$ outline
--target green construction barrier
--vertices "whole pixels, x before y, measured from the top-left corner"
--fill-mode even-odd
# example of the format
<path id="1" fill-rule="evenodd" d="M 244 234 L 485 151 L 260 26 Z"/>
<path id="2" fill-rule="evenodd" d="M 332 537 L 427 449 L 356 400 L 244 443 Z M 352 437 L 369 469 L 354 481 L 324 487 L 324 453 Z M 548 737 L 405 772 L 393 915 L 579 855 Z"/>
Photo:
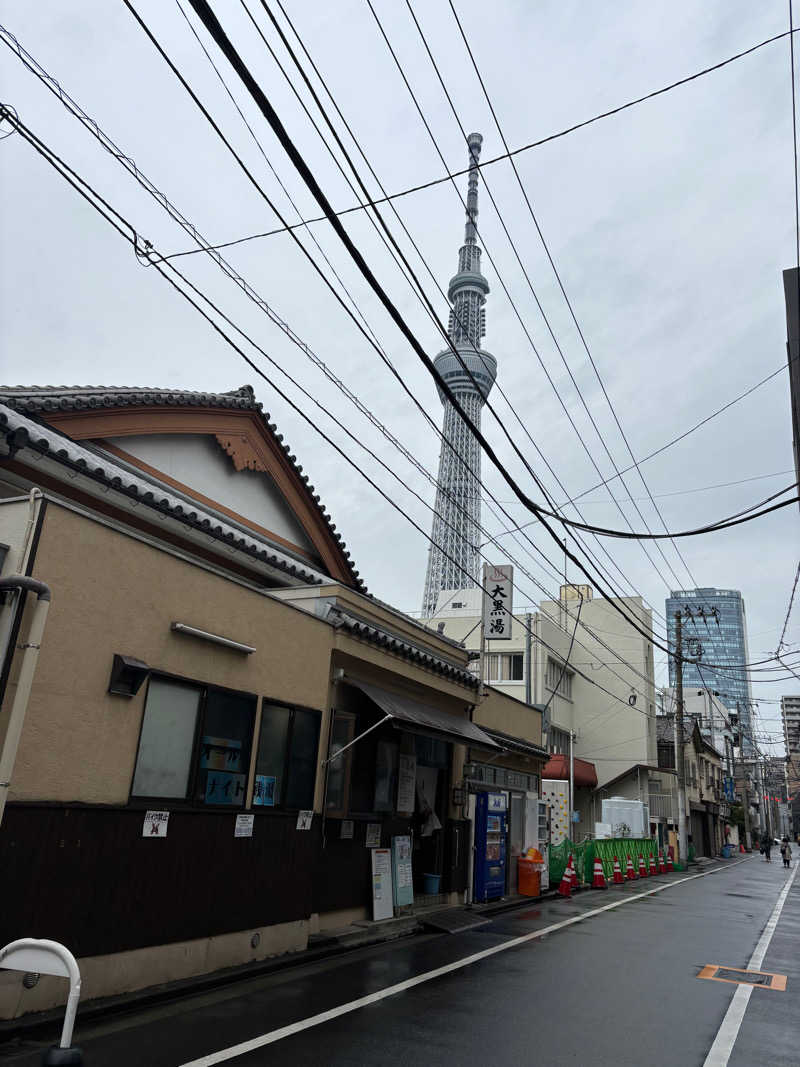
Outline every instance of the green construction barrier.
<path id="1" fill-rule="evenodd" d="M 658 848 L 657 841 L 653 839 L 620 838 L 612 839 L 587 840 L 577 845 L 567 838 L 558 845 L 551 845 L 549 853 L 549 875 L 551 888 L 556 888 L 562 879 L 570 854 L 573 855 L 575 868 L 580 883 L 591 884 L 595 858 L 600 858 L 606 880 L 610 882 L 613 878 L 613 865 L 614 857 L 618 857 L 623 877 L 626 872 L 628 855 L 630 855 L 637 875 L 639 856 L 643 856 L 649 875 L 649 859 L 651 855 L 658 863 Z"/>

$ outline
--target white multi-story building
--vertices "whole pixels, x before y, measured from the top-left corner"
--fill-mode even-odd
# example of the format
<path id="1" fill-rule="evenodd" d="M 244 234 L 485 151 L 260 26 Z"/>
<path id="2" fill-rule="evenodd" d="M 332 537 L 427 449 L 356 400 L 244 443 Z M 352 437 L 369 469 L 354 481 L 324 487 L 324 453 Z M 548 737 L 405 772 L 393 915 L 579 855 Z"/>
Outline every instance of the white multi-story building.
<path id="1" fill-rule="evenodd" d="M 546 707 L 547 741 L 554 778 L 567 761 L 572 733 L 574 758 L 577 762 L 575 805 L 581 812 L 578 837 L 593 833 L 603 795 L 623 795 L 649 802 L 651 768 L 658 779 L 655 725 L 655 692 L 652 642 L 617 612 L 619 606 L 649 635 L 652 631 L 652 615 L 637 596 L 613 601 L 593 597 L 591 586 L 562 586 L 559 601 L 542 601 L 535 610 L 514 612 L 510 640 L 485 640 L 484 681 L 529 704 Z M 439 594 L 436 611 L 425 623 L 479 654 L 481 588 L 444 591 Z"/>

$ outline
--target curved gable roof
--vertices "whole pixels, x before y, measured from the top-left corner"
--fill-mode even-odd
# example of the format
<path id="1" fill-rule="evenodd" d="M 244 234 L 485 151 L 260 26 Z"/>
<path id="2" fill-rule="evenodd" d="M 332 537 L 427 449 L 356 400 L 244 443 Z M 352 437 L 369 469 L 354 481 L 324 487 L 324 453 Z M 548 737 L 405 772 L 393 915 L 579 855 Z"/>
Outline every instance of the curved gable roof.
<path id="1" fill-rule="evenodd" d="M 237 470 L 251 469 L 268 475 L 314 547 L 327 573 L 336 581 L 365 590 L 342 539 L 309 479 L 257 399 L 251 386 L 246 385 L 227 393 L 219 393 L 135 388 L 46 386 L 42 387 L 0 387 L 0 403 L 44 422 L 75 441 L 104 441 L 109 438 L 172 434 L 202 434 L 214 436 Z M 179 486 L 195 495 L 194 487 Z M 160 477 L 161 473 L 151 468 L 148 473 Z"/>

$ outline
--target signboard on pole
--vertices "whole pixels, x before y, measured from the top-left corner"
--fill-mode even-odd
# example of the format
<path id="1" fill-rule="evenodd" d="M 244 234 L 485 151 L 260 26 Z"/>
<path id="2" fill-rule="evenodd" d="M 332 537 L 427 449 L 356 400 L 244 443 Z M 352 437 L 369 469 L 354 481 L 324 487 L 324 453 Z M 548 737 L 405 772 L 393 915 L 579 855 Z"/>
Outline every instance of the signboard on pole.
<path id="1" fill-rule="evenodd" d="M 371 853 L 373 909 L 373 921 L 392 918 L 394 913 L 392 886 L 392 876 L 391 853 L 390 849 L 372 848 Z"/>
<path id="2" fill-rule="evenodd" d="M 393 865 L 393 881 L 394 895 L 396 906 L 400 907 L 413 904 L 413 882 L 411 836 L 393 836 L 392 841 Z"/>
<path id="3" fill-rule="evenodd" d="M 512 636 L 513 586 L 513 567 L 509 565 L 495 566 L 484 563 L 482 576 L 483 596 L 483 625 L 486 640 L 510 640 Z"/>

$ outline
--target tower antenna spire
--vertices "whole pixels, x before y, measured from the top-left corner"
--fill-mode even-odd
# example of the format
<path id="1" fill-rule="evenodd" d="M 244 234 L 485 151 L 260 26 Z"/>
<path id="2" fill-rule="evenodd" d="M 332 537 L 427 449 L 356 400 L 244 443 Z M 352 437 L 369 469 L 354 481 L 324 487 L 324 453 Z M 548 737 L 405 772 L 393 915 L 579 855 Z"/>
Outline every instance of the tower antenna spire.
<path id="1" fill-rule="evenodd" d="M 481 455 L 477 440 L 446 397 L 439 395 L 444 406 L 443 441 L 439 462 L 438 484 L 422 607 L 423 617 L 433 616 L 442 591 L 474 587 L 477 583 L 480 554 L 478 546 L 481 521 L 480 472 Z M 448 326 L 449 338 L 458 355 L 449 347 L 435 357 L 434 364 L 474 424 L 480 429 L 481 410 L 496 378 L 497 364 L 495 357 L 480 346 L 485 333 L 485 302 L 490 286 L 481 272 L 481 250 L 477 242 L 479 159 L 483 138 L 478 132 L 468 135 L 469 165 L 464 243 L 459 250 L 457 272 L 449 282 L 448 295 L 451 305 Z"/>

